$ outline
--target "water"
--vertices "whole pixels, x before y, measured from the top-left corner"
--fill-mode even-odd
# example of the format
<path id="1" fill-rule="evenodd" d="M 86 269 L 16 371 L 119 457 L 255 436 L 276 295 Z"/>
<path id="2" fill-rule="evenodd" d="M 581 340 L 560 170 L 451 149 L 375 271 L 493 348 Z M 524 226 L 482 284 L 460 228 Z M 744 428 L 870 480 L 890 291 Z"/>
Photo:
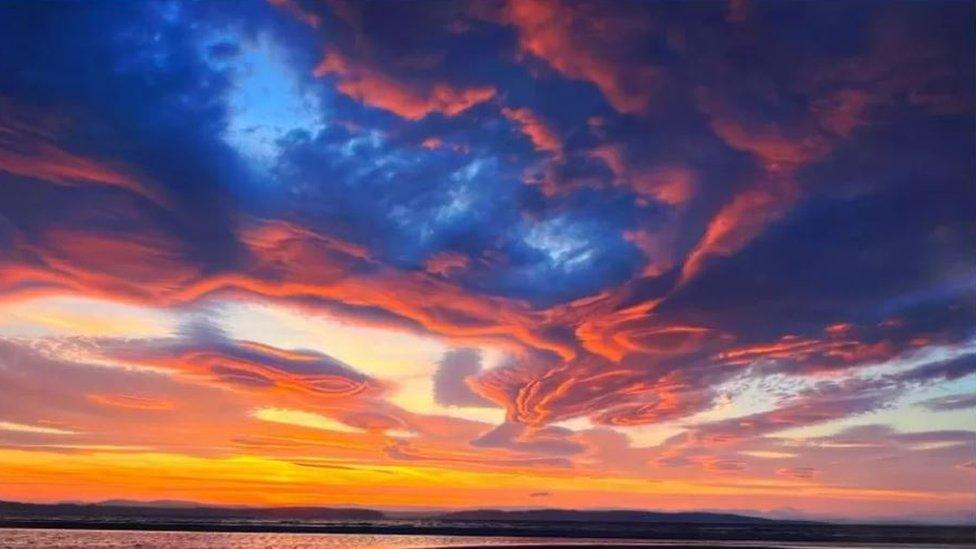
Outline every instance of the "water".
<path id="1" fill-rule="evenodd" d="M 891 548 L 892 544 L 839 544 L 759 541 L 751 542 L 738 541 L 732 542 L 711 541 L 691 542 L 676 541 L 572 540 L 545 538 L 529 538 L 457 536 L 338 534 L 242 533 L 171 532 L 48 529 L 24 529 L 0 528 L 0 547 L 7 549 L 37 548 L 88 548 L 115 549 L 119 548 L 162 549 L 230 548 L 253 549 L 273 548 L 278 549 L 408 549 L 460 547 L 513 546 L 567 546 L 572 545 L 596 547 L 618 546 L 667 547 L 778 548 L 787 549 L 872 549 Z M 905 549 L 941 549 L 960 546 L 943 545 L 907 544 L 896 546 Z"/>

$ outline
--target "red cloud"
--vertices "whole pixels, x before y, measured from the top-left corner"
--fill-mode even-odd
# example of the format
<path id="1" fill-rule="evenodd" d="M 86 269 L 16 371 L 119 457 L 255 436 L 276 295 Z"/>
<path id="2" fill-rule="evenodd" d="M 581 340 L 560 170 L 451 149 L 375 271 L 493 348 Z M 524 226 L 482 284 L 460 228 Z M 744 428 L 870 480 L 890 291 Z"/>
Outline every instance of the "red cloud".
<path id="1" fill-rule="evenodd" d="M 638 360 L 630 364 L 615 364 L 602 357 L 586 356 L 571 362 L 554 363 L 538 356 L 527 356 L 520 360 L 485 372 L 472 382 L 472 388 L 484 396 L 506 407 L 509 421 L 537 425 L 577 417 L 588 417 L 598 423 L 609 425 L 636 425 L 685 417 L 708 407 L 713 396 L 705 387 L 716 379 L 705 373 L 694 379 L 678 371 L 652 366 Z"/>
<path id="2" fill-rule="evenodd" d="M 77 187 L 87 185 L 98 185 L 123 189 L 161 204 L 161 199 L 148 189 L 133 176 L 118 166 L 71 153 L 53 144 L 46 142 L 41 135 L 24 131 L 16 125 L 10 124 L 0 117 L 0 171 L 26 178 L 37 179 L 65 187 Z M 0 109 L 5 107 L 0 101 Z"/>
<path id="3" fill-rule="evenodd" d="M 891 343 L 883 340 L 871 343 L 850 339 L 833 338 L 825 340 L 802 338 L 797 336 L 787 335 L 772 343 L 755 345 L 729 349 L 716 355 L 716 359 L 727 363 L 744 365 L 763 360 L 780 360 L 799 365 L 804 371 L 817 371 L 845 367 L 873 360 L 878 361 L 892 357 L 897 348 Z"/>
<path id="4" fill-rule="evenodd" d="M 633 425 L 680 419 L 710 407 L 714 394 L 708 389 L 740 369 L 738 365 L 764 358 L 780 358 L 816 368 L 853 365 L 890 354 L 890 349 L 848 339 L 850 328 L 820 340 L 787 337 L 769 344 L 726 349 L 728 337 L 704 326 L 665 323 L 654 314 L 655 299 L 631 305 L 627 287 L 540 311 L 521 301 L 473 294 L 444 279 L 425 272 L 407 272 L 384 266 L 373 259 L 365 248 L 297 225 L 278 222 L 257 222 L 240 230 L 241 258 L 235 269 L 207 275 L 187 262 L 184 246 L 145 227 L 126 234 L 58 230 L 34 241 L 23 239 L 2 271 L 8 289 L 67 291 L 164 306 L 192 303 L 212 294 L 256 296 L 368 322 L 426 331 L 453 339 L 483 341 L 505 346 L 516 353 L 513 361 L 469 379 L 471 387 L 480 395 L 506 408 L 509 420 L 536 426 L 573 417 L 589 417 L 600 424 Z M 248 342 L 216 343 L 171 347 L 164 353 L 136 353 L 132 358 L 244 391 L 312 399 L 319 397 L 337 398 L 378 393 L 382 387 L 354 375 L 294 373 L 325 358 L 306 353 L 280 350 Z M 854 393 L 825 402 L 805 398 L 776 411 L 738 420 L 734 425 L 705 425 L 698 432 L 711 440 L 729 440 L 844 417 L 879 405 L 874 396 Z M 685 356 L 709 361 L 694 368 L 694 375 L 681 369 Z M 566 327 L 574 328 L 572 340 Z"/>
<path id="5" fill-rule="evenodd" d="M 502 108 L 502 113 L 505 117 L 519 125 L 520 131 L 530 139 L 536 150 L 549 152 L 558 158 L 563 156 L 563 145 L 561 140 L 554 130 L 537 115 L 528 108 L 516 108 Z"/>
<path id="6" fill-rule="evenodd" d="M 321 24 L 322 20 L 320 16 L 304 9 L 296 0 L 266 0 L 271 4 L 279 7 L 285 10 L 296 19 L 313 28 L 318 28 Z"/>
<path id="7" fill-rule="evenodd" d="M 867 347 L 835 333 L 823 341 L 787 340 L 719 352 L 729 343 L 724 335 L 701 325 L 665 324 L 654 314 L 654 299 L 633 305 L 627 287 L 540 311 L 521 301 L 473 294 L 444 279 L 425 272 L 406 272 L 379 264 L 363 247 L 291 223 L 253 222 L 240 230 L 241 257 L 233 269 L 206 275 L 187 261 L 183 244 L 136 225 L 128 234 L 51 230 L 44 239 L 22 239 L 2 276 L 36 292 L 41 285 L 112 298 L 164 306 L 191 303 L 212 294 L 255 295 L 333 314 L 353 316 L 361 320 L 429 331 L 446 337 L 503 344 L 518 354 L 514 362 L 481 374 L 470 384 L 480 394 L 507 409 L 509 420 L 534 425 L 576 417 L 589 417 L 602 424 L 629 425 L 678 419 L 708 408 L 714 395 L 707 389 L 735 368 L 719 368 L 765 357 L 832 359 L 851 365 L 865 359 Z M 379 391 L 378 387 L 356 377 L 327 374 L 314 378 L 291 371 L 322 358 L 238 341 L 232 346 L 194 345 L 139 359 L 250 393 L 339 398 Z M 828 411 L 808 401 L 770 415 L 741 419 L 755 426 L 710 426 L 700 432 L 731 440 L 744 432 L 755 434 L 842 417 L 876 404 L 851 399 Z M 680 372 L 678 359 L 695 355 L 721 363 L 714 369 L 697 367 L 694 376 Z"/>
<path id="8" fill-rule="evenodd" d="M 658 168 L 643 170 L 633 175 L 631 179 L 631 186 L 639 196 L 652 198 L 656 201 L 674 206 L 686 203 L 694 196 L 696 184 L 696 174 L 690 169 L 679 166 L 663 166 Z"/>
<path id="9" fill-rule="evenodd" d="M 421 146 L 429 150 L 434 150 L 439 148 L 443 145 L 443 141 L 439 138 L 435 137 L 428 137 L 422 141 Z"/>
<path id="10" fill-rule="evenodd" d="M 640 203 L 645 204 L 650 200 L 674 206 L 685 204 L 694 196 L 697 184 L 697 174 L 690 168 L 679 165 L 665 165 L 634 168 L 625 160 L 625 151 L 621 145 L 604 145 L 591 150 L 590 155 L 603 161 L 614 176 L 614 184 L 629 187 L 639 198 Z"/>
<path id="11" fill-rule="evenodd" d="M 63 229 L 51 230 L 41 239 L 16 238 L 14 247 L 2 258 L 4 268 L 0 270 L 0 291 L 8 295 L 26 296 L 67 291 L 113 299 L 166 306 L 191 303 L 212 294 L 255 295 L 313 309 L 332 311 L 370 323 L 424 330 L 451 338 L 491 342 L 518 351 L 526 347 L 550 351 L 568 360 L 578 352 L 574 345 L 545 333 L 550 320 L 521 300 L 471 294 L 455 284 L 425 272 L 405 272 L 373 262 L 362 247 L 288 223 L 272 222 L 254 224 L 242 230 L 240 236 L 244 252 L 238 269 L 204 275 L 187 258 L 186 246 L 147 227 L 134 226 L 125 234 Z"/>
<path id="12" fill-rule="evenodd" d="M 146 191 L 139 182 L 132 177 L 116 169 L 87 158 L 72 154 L 52 145 L 38 144 L 29 152 L 19 152 L 8 149 L 0 151 L 0 170 L 20 176 L 43 180 L 60 185 L 71 186 L 83 183 L 92 183 L 118 187 L 145 195 Z"/>
<path id="13" fill-rule="evenodd" d="M 683 266 L 679 285 L 695 277 L 701 270 L 706 259 L 714 255 L 727 256 L 737 252 L 770 224 L 783 216 L 799 197 L 799 191 L 792 179 L 784 178 L 752 186 L 734 197 L 731 202 L 722 207 L 709 223 L 704 235 L 688 256 Z"/>
<path id="14" fill-rule="evenodd" d="M 430 84 L 410 83 L 398 79 L 366 64 L 356 64 L 338 51 L 329 50 L 314 70 L 314 76 L 337 75 L 337 89 L 344 94 L 365 104 L 392 112 L 406 119 L 419 120 L 433 113 L 439 113 L 448 116 L 455 116 L 476 105 L 492 99 L 496 94 L 496 89 L 486 86 L 460 88 L 440 82 Z"/>
<path id="15" fill-rule="evenodd" d="M 641 397 L 648 402 L 639 402 L 611 408 L 599 414 L 594 420 L 598 423 L 610 425 L 625 426 L 658 423 L 683 418 L 708 408 L 714 399 L 714 394 L 707 390 L 682 390 L 682 388 L 671 387 L 666 381 L 647 386 L 646 394 Z"/>
<path id="16" fill-rule="evenodd" d="M 425 270 L 430 273 L 435 275 L 446 276 L 457 270 L 464 270 L 470 263 L 470 258 L 463 254 L 451 252 L 443 252 L 431 256 L 425 263 Z"/>
<path id="17" fill-rule="evenodd" d="M 848 136 L 864 105 L 851 94 L 843 95 L 835 102 L 817 102 L 798 122 L 791 124 L 756 119 L 748 113 L 739 112 L 727 98 L 721 96 L 712 89 L 700 88 L 697 94 L 700 109 L 709 117 L 710 124 L 715 134 L 731 147 L 751 154 L 765 174 L 760 180 L 733 197 L 711 220 L 703 237 L 688 255 L 682 270 L 680 285 L 695 277 L 701 270 L 705 260 L 711 256 L 726 256 L 736 253 L 771 224 L 783 217 L 802 197 L 803 191 L 792 176 L 798 168 L 822 158 L 831 152 L 841 138 Z"/>
<path id="18" fill-rule="evenodd" d="M 13 104 L 0 98 L 0 171 L 26 178 L 42 180 L 56 185 L 69 187 L 89 185 L 98 185 L 122 189 L 139 195 L 159 203 L 163 203 L 159 196 L 145 187 L 136 177 L 119 166 L 70 152 L 53 143 L 63 122 L 53 122 L 31 108 Z"/>
<path id="19" fill-rule="evenodd" d="M 605 9 L 608 5 L 599 3 L 569 3 L 546 0 L 519 0 L 507 2 L 496 16 L 502 23 L 513 25 L 518 30 L 520 51 L 546 61 L 554 69 L 567 77 L 591 82 L 601 91 L 611 105 L 619 112 L 633 114 L 646 110 L 661 77 L 660 69 L 626 58 L 645 41 L 651 27 L 644 19 L 617 11 L 613 13 Z"/>
<path id="20" fill-rule="evenodd" d="M 19 238 L 0 275 L 0 292 L 23 296 L 60 291 L 67 291 L 116 299 L 158 303 L 189 283 L 199 274 L 198 270 L 184 258 L 184 249 L 178 241 L 151 230 L 118 234 L 62 228 L 50 230 L 34 239 Z"/>
<path id="21" fill-rule="evenodd" d="M 232 275 L 218 276 L 189 289 L 183 299 L 192 299 L 209 292 L 241 290 L 271 297 L 300 299 L 317 298 L 343 303 L 353 306 L 377 308 L 432 332 L 450 337 L 490 340 L 496 343 L 515 342 L 533 348 L 548 350 L 570 359 L 576 352 L 572 346 L 541 334 L 539 313 L 533 312 L 523 301 L 470 294 L 454 284 L 423 273 L 407 273 L 373 263 L 362 257 L 360 250 L 340 241 L 290 225 L 267 223 L 245 231 L 242 239 L 251 251 L 254 262 L 247 270 L 252 276 Z M 360 269 L 356 276 L 347 276 L 352 266 Z"/>
<path id="22" fill-rule="evenodd" d="M 625 231 L 623 235 L 624 239 L 632 243 L 646 255 L 647 261 L 641 275 L 647 277 L 657 277 L 673 267 L 674 261 L 674 241 L 677 235 L 675 229 L 673 225 L 656 231 L 644 230 Z"/>

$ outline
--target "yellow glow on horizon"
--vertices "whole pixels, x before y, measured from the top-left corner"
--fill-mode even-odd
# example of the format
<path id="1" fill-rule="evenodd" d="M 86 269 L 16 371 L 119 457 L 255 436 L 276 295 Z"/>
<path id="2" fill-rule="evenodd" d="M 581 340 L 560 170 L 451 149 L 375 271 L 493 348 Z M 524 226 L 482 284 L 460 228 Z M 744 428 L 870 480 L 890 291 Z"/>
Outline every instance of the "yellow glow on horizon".
<path id="1" fill-rule="evenodd" d="M 745 496 L 773 501 L 801 497 L 809 499 L 864 501 L 878 500 L 911 502 L 940 501 L 964 505 L 973 502 L 973 494 L 966 492 L 923 492 L 904 490 L 842 488 L 805 481 L 754 478 L 719 482 L 680 480 L 656 480 L 552 470 L 473 471 L 421 465 L 354 465 L 311 467 L 298 462 L 248 455 L 225 457 L 209 457 L 147 452 L 96 452 L 67 455 L 58 452 L 5 449 L 0 450 L 0 468 L 7 478 L 0 488 L 0 499 L 55 501 L 69 493 L 77 499 L 93 500 L 117 498 L 142 499 L 173 498 L 219 504 L 296 505 L 356 505 L 457 508 L 483 505 L 487 500 L 498 506 L 526 505 L 528 493 L 541 486 L 558 498 L 559 504 L 583 508 L 596 507 L 679 508 L 734 500 Z"/>

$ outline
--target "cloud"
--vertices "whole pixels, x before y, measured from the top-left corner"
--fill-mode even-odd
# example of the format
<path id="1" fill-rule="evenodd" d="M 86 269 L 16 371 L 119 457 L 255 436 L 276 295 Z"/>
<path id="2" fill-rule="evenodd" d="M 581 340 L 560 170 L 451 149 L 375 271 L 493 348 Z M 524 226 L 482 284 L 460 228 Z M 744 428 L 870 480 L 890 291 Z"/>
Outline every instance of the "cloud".
<path id="1" fill-rule="evenodd" d="M 507 2 L 495 16 L 500 22 L 514 26 L 518 30 L 520 52 L 543 60 L 560 73 L 570 78 L 588 81 L 595 85 L 617 111 L 629 114 L 639 113 L 647 109 L 661 76 L 661 70 L 657 67 L 628 59 L 646 38 L 650 28 L 649 23 L 640 16 L 606 10 L 600 3 L 575 3 L 531 0 Z"/>
<path id="2" fill-rule="evenodd" d="M 259 420 L 327 431 L 350 433 L 358 433 L 362 431 L 346 424 L 315 413 L 298 410 L 267 407 L 252 410 L 251 415 Z"/>
<path id="3" fill-rule="evenodd" d="M 976 395 L 968 394 L 955 394 L 932 398 L 918 403 L 931 411 L 945 411 L 960 410 L 972 408 L 976 408 Z"/>
<path id="4" fill-rule="evenodd" d="M 698 412 L 709 408 L 714 398 L 714 394 L 707 390 L 697 390 L 690 388 L 681 391 L 680 384 L 676 390 L 668 386 L 670 384 L 660 382 L 653 385 L 653 396 L 643 397 L 644 402 L 638 402 L 610 408 L 600 413 L 595 417 L 595 421 L 602 424 L 622 426 L 659 423 L 690 416 Z"/>
<path id="5" fill-rule="evenodd" d="M 776 475 L 803 480 L 811 480 L 821 473 L 821 471 L 812 467 L 790 467 L 788 468 L 781 468 L 776 471 Z"/>
<path id="6" fill-rule="evenodd" d="M 115 233 L 78 228 L 55 228 L 35 235 L 33 239 L 20 239 L 13 251 L 21 258 L 32 258 L 33 261 L 8 259 L 7 276 L 0 279 L 7 293 L 31 295 L 37 292 L 71 291 L 84 294 L 147 302 L 159 299 L 193 280 L 198 274 L 197 268 L 185 259 L 185 250 L 180 242 L 161 232 L 150 230 Z"/>
<path id="7" fill-rule="evenodd" d="M 320 77 L 335 75 L 338 80 L 336 89 L 351 98 L 370 106 L 384 109 L 409 120 L 419 120 L 433 113 L 437 113 L 450 117 L 458 115 L 474 106 L 492 99 L 497 91 L 491 86 L 467 87 L 456 87 L 444 82 L 424 83 L 410 83 L 399 80 L 369 65 L 354 62 L 337 51 L 329 50 L 314 70 L 314 75 Z"/>
<path id="8" fill-rule="evenodd" d="M 282 8 L 297 20 L 313 28 L 318 28 L 322 23 L 321 17 L 317 14 L 304 9 L 297 0 L 268 0 L 269 4 Z"/>
<path id="9" fill-rule="evenodd" d="M 825 328 L 828 338 L 804 338 L 792 335 L 786 335 L 773 342 L 750 346 L 729 348 L 718 354 L 717 359 L 730 364 L 748 365 L 764 362 L 778 364 L 781 370 L 787 370 L 811 372 L 826 371 L 854 366 L 875 361 L 879 362 L 892 358 L 900 349 L 889 339 L 879 339 L 872 341 L 859 341 L 852 332 L 854 328 L 847 324 L 844 330 L 839 330 L 836 325 Z M 879 337 L 874 333 L 873 338 Z"/>
<path id="10" fill-rule="evenodd" d="M 56 185 L 69 187 L 88 185 L 112 187 L 136 194 L 161 204 L 162 200 L 155 191 L 149 189 L 130 171 L 114 162 L 95 159 L 67 151 L 54 142 L 66 130 L 59 127 L 68 123 L 46 116 L 36 108 L 19 104 L 0 96 L 0 171 L 17 177 L 44 181 Z"/>
<path id="11" fill-rule="evenodd" d="M 898 380 L 904 382 L 929 382 L 941 379 L 953 380 L 976 374 L 976 354 L 967 353 L 950 359 L 928 363 L 897 375 Z"/>
<path id="12" fill-rule="evenodd" d="M 478 375 L 482 371 L 481 360 L 481 353 L 474 349 L 454 349 L 447 352 L 441 360 L 434 376 L 434 400 L 438 403 L 445 406 L 469 406 L 476 407 L 493 406 L 492 402 L 473 392 L 468 384 L 467 380 Z"/>
<path id="13" fill-rule="evenodd" d="M 162 368 L 192 379 L 201 379 L 217 385 L 247 393 L 268 394 L 287 394 L 308 402 L 324 402 L 378 394 L 384 390 L 382 383 L 358 373 L 351 367 L 325 354 L 312 351 L 281 349 L 256 342 L 232 340 L 207 322 L 185 326 L 178 337 L 161 340 L 147 340 L 107 346 L 102 352 L 114 359 Z"/>
<path id="14" fill-rule="evenodd" d="M 554 130 L 535 113 L 528 108 L 514 108 L 504 107 L 501 112 L 505 117 L 518 125 L 519 129 L 532 143 L 536 150 L 552 153 L 557 159 L 563 155 L 563 145 L 561 140 Z"/>
<path id="15" fill-rule="evenodd" d="M 723 459 L 704 459 L 703 464 L 704 468 L 709 471 L 720 472 L 736 472 L 745 470 L 748 467 L 744 461 Z"/>
<path id="16" fill-rule="evenodd" d="M 470 258 L 462 254 L 449 252 L 441 252 L 428 258 L 425 264 L 425 269 L 432 274 L 444 276 L 448 276 L 453 272 L 463 270 L 469 266 L 471 262 Z"/>
<path id="17" fill-rule="evenodd" d="M 164 411 L 173 409 L 174 405 L 171 401 L 142 396 L 123 394 L 93 394 L 85 395 L 92 402 L 106 406 L 137 410 Z"/>
<path id="18" fill-rule="evenodd" d="M 639 205 L 646 205 L 652 201 L 675 207 L 686 203 L 694 197 L 699 176 L 692 168 L 677 164 L 635 166 L 624 146 L 620 144 L 598 146 L 589 152 L 589 155 L 602 161 L 614 176 L 613 184 L 631 189 L 637 197 Z"/>
<path id="19" fill-rule="evenodd" d="M 571 431 L 555 427 L 535 428 L 526 426 L 520 423 L 506 422 L 494 428 L 471 442 L 472 446 L 490 448 L 505 448 L 519 452 L 552 455 L 570 455 L 583 452 L 584 446 L 570 439 Z"/>
<path id="20" fill-rule="evenodd" d="M 708 258 L 714 256 L 727 256 L 737 252 L 754 238 L 770 224 L 782 218 L 793 205 L 798 196 L 795 184 L 788 179 L 772 180 L 748 189 L 735 196 L 730 202 L 721 208 L 711 220 L 701 240 L 689 254 L 682 267 L 680 283 L 685 283 L 699 274 Z"/>
<path id="21" fill-rule="evenodd" d="M 848 388 L 833 388 L 821 396 L 807 395 L 801 396 L 774 410 L 698 425 L 693 431 L 693 436 L 707 445 L 735 443 L 741 440 L 764 435 L 793 428 L 810 426 L 869 412 L 883 407 L 891 397 L 885 392 L 861 392 Z"/>
<path id="22" fill-rule="evenodd" d="M 31 425 L 14 422 L 0 421 L 0 430 L 5 431 L 10 431 L 24 433 L 29 433 L 47 435 L 72 435 L 77 433 L 69 430 L 39 425 Z"/>

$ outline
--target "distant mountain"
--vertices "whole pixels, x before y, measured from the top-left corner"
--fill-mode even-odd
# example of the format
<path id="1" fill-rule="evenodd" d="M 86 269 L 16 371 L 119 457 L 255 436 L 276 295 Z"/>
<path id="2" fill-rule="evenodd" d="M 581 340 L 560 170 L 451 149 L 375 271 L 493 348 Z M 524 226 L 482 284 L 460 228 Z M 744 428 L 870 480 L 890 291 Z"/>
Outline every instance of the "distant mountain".
<path id="1" fill-rule="evenodd" d="M 175 500 L 153 500 L 149 501 L 137 500 L 114 499 L 112 500 L 107 500 L 95 503 L 94 505 L 104 506 L 125 507 L 137 507 L 174 508 L 210 508 L 215 506 L 189 501 Z M 84 503 L 70 502 L 63 503 L 72 504 L 85 505 Z"/>
<path id="2" fill-rule="evenodd" d="M 218 507 L 182 502 L 161 502 L 155 506 L 150 502 L 108 502 L 96 504 L 35 504 L 0 501 L 0 517 L 56 517 L 89 518 L 152 518 L 204 520 L 209 519 L 265 519 L 288 520 L 349 520 L 364 521 L 383 520 L 386 516 L 380 511 L 364 509 L 308 507 L 274 507 L 270 508 L 252 507 Z"/>
<path id="3" fill-rule="evenodd" d="M 226 519 L 273 520 L 374 521 L 408 518 L 396 513 L 390 515 L 376 510 L 352 508 L 297 507 L 225 507 L 175 500 L 138 501 L 126 500 L 108 500 L 100 503 L 74 503 L 36 504 L 0 501 L 0 517 L 44 518 L 59 517 L 83 519 L 139 519 L 217 520 Z M 409 519 L 422 519 L 450 522 L 547 523 L 567 522 L 597 524 L 636 524 L 645 523 L 753 525 L 808 522 L 804 521 L 763 518 L 730 513 L 710 512 L 681 512 L 673 513 L 627 510 L 574 510 L 552 509 L 516 510 L 483 509 L 452 512 L 410 513 Z"/>
<path id="4" fill-rule="evenodd" d="M 576 510 L 545 509 L 510 511 L 487 509 L 446 513 L 438 516 L 440 520 L 455 521 L 544 522 L 632 523 L 695 523 L 748 525 L 753 524 L 770 524 L 794 521 L 785 521 L 733 514 L 704 512 L 683 512 L 673 513 L 621 510 L 592 511 Z"/>

